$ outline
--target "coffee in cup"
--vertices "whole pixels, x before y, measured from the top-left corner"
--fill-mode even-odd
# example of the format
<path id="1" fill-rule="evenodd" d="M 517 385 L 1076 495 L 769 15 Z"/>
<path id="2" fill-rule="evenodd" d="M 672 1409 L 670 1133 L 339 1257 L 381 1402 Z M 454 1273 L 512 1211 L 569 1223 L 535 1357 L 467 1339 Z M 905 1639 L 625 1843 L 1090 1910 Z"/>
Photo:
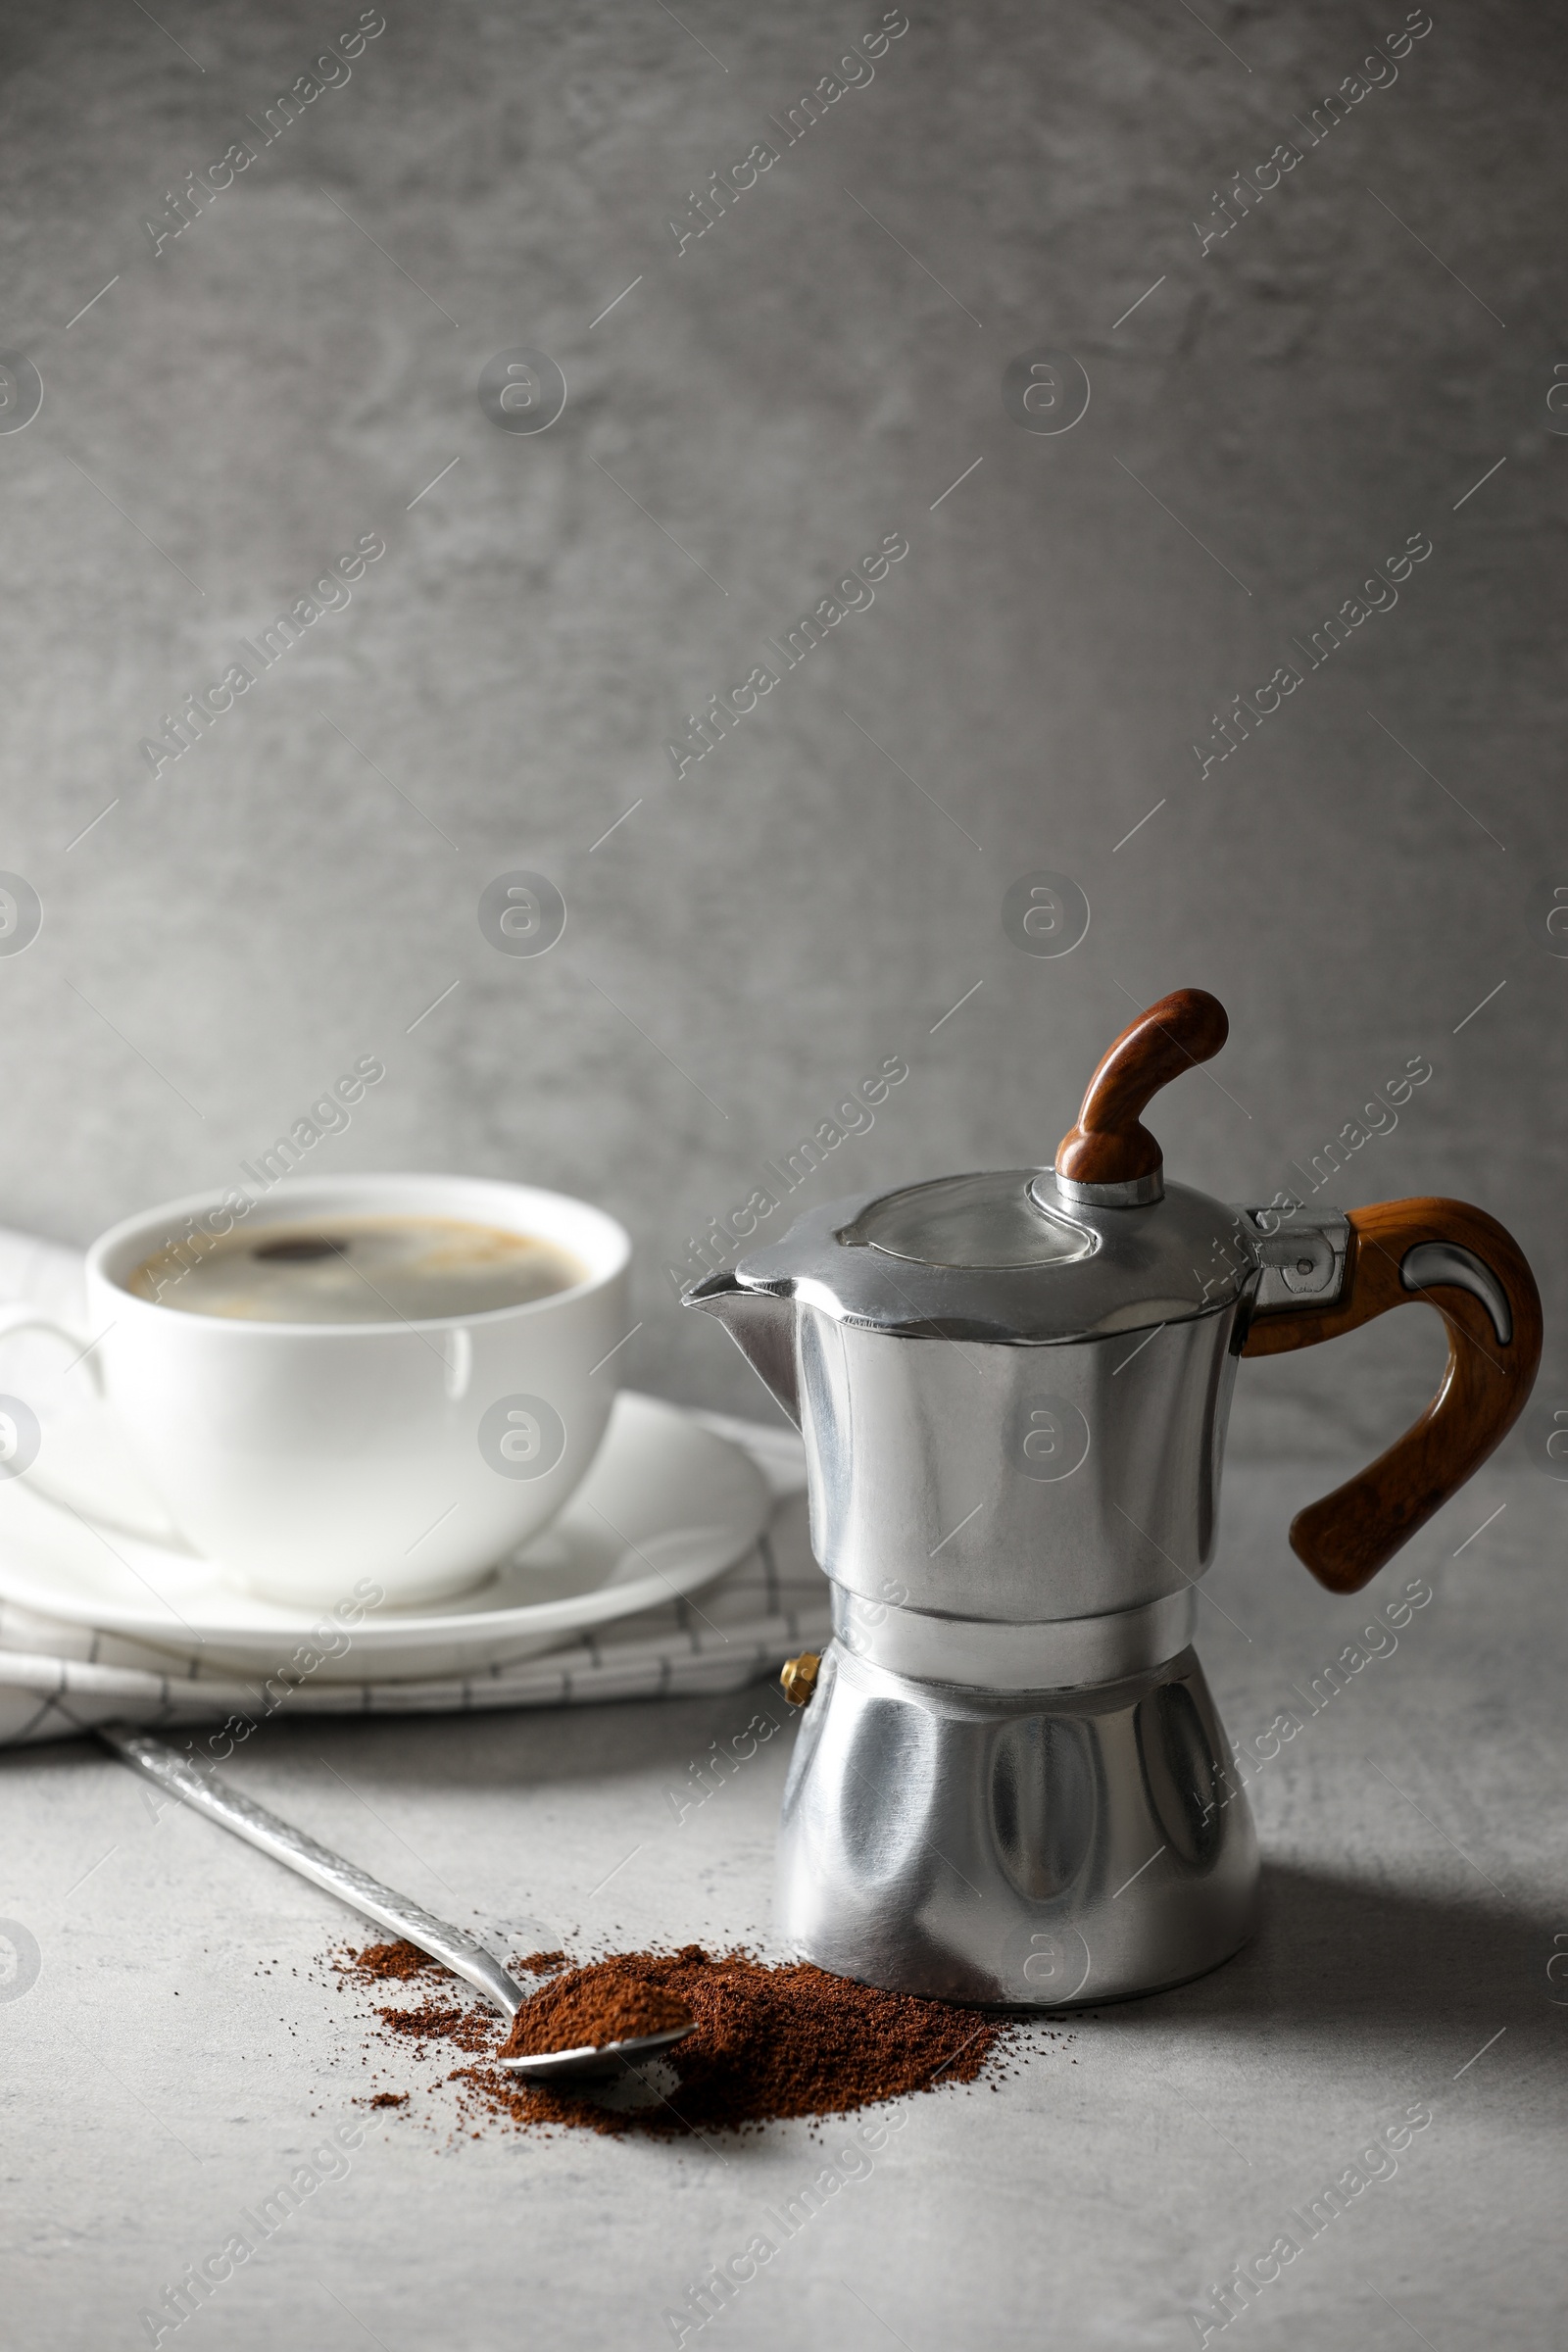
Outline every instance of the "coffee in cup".
<path id="1" fill-rule="evenodd" d="M 169 1242 L 129 1272 L 123 1285 L 133 1296 L 189 1313 L 289 1324 L 368 1324 L 430 1320 L 523 1305 L 577 1286 L 589 1278 L 583 1259 L 545 1236 L 439 1216 L 349 1215 L 332 1220 L 270 1226 L 258 1233 L 239 1228 L 206 1242 L 196 1257 L 188 1241 Z"/>

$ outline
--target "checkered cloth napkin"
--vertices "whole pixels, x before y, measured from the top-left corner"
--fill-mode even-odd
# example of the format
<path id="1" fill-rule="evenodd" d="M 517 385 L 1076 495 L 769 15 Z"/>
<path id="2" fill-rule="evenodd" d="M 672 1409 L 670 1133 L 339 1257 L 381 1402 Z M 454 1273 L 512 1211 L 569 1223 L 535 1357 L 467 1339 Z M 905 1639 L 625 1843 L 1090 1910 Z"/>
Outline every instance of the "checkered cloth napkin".
<path id="1" fill-rule="evenodd" d="M 826 1584 L 808 1549 L 802 1443 L 792 1431 L 703 1413 L 703 1424 L 745 1447 L 763 1473 L 772 1496 L 771 1521 L 745 1558 L 697 1593 L 605 1625 L 549 1652 L 443 1678 L 333 1683 L 320 1671 L 299 1680 L 284 1703 L 286 1710 L 332 1714 L 444 1713 L 719 1692 L 741 1689 L 803 1648 L 824 1647 L 831 1633 Z M 0 1747 L 75 1737 L 106 1720 L 190 1725 L 277 1711 L 257 1681 L 118 1634 L 53 1620 L 0 1598 Z M 80 1326 L 83 1314 L 80 1252 L 0 1229 L 0 1302 L 25 1298 Z M 28 1338 L 8 1342 L 5 1381 L 23 1383 Z M 59 1378 L 59 1347 L 39 1361 L 39 1378 Z"/>

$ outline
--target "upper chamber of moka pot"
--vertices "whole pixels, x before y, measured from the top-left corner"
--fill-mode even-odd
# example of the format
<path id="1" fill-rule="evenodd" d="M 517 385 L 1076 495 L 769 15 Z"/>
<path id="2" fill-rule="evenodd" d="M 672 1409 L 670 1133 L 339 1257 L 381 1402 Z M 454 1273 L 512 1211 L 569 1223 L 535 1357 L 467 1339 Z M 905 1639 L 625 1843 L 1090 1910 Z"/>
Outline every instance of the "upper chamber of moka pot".
<path id="1" fill-rule="evenodd" d="M 689 1295 L 721 1321 L 802 1429 L 808 1457 L 813 1549 L 835 1587 L 840 1637 L 877 1628 L 876 1652 L 888 1653 L 890 1612 L 994 1624 L 998 1683 L 1009 1683 L 1006 1628 L 1089 1619 L 1168 1602 L 1173 1626 L 1212 1555 L 1221 1459 L 1238 1349 L 1260 1291 L 1298 1300 L 1332 1292 L 1345 1245 L 1333 1222 L 1281 1236 L 1267 1218 L 1164 1180 L 1159 1147 L 1136 1119 L 1154 1088 L 1219 1050 L 1227 1020 L 1214 999 L 1189 990 L 1155 1008 L 1138 1057 L 1136 1101 L 1098 1078 L 1054 1165 L 956 1175 L 810 1209 L 782 1237 Z"/>

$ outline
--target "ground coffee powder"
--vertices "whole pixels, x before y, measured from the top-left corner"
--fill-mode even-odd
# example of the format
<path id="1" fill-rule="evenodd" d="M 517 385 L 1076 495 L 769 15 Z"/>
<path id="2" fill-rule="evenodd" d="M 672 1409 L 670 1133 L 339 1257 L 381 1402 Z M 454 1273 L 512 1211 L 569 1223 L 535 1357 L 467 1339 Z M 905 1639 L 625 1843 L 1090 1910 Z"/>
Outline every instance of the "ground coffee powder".
<path id="1" fill-rule="evenodd" d="M 611 1964 L 596 1968 L 569 1970 L 525 2002 L 514 2019 L 500 2055 L 509 2057 L 603 2045 L 692 2024 L 692 2014 L 678 1994 Z"/>
<path id="2" fill-rule="evenodd" d="M 363 1979 L 407 1981 L 424 1974 L 445 1975 L 449 1973 L 441 1963 L 408 1940 L 401 1939 L 369 1945 L 348 1957 L 353 1971 Z"/>
<path id="3" fill-rule="evenodd" d="M 693 1943 L 677 1951 L 611 1954 L 560 1975 L 526 2003 L 514 2032 L 533 2033 L 521 2020 L 559 2000 L 561 2016 L 624 1996 L 629 1983 L 683 2004 L 696 2021 L 694 2032 L 642 2073 L 644 2105 L 634 2108 L 603 2103 L 614 2093 L 579 2095 L 529 2083 L 496 2066 L 505 2032 L 493 2010 L 455 2003 L 447 1986 L 411 2009 L 378 2007 L 389 2040 L 414 2043 L 416 2060 L 442 2039 L 474 2060 L 449 2072 L 467 2130 L 495 2124 L 680 2137 L 755 2128 L 773 2118 L 835 2116 L 906 2094 L 998 2076 L 1016 2027 L 1004 2016 L 867 1987 L 805 1964 L 769 1964 L 741 1949 L 715 1955 Z M 386 1957 L 388 1946 L 349 1955 L 348 1980 L 368 1988 L 423 1970 Z M 563 2046 L 553 2034 L 542 2046 Z"/>

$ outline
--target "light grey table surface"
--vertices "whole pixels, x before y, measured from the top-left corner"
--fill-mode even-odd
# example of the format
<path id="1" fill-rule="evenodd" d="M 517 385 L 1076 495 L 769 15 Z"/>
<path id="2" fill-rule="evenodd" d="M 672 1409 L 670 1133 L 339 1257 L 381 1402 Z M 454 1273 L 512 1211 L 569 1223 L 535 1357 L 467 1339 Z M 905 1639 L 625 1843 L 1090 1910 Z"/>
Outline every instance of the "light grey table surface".
<path id="1" fill-rule="evenodd" d="M 451 2139 L 444 2095 L 416 2092 L 411 2111 L 368 2116 L 357 1997 L 321 1989 L 319 1960 L 353 1923 L 325 1897 L 178 1807 L 158 1814 L 136 1779 L 84 1742 L 10 1754 L 0 1764 L 5 1839 L 0 1910 L 36 1939 L 40 1973 L 1 2001 L 6 2341 L 20 2352 L 106 2352 L 155 2339 L 145 2315 L 342 2123 L 364 2139 L 190 2319 L 159 2339 L 218 2346 L 654 2346 L 680 2340 L 768 2346 L 1188 2346 L 1214 2282 L 1264 2253 L 1381 2129 L 1420 2102 L 1431 2120 L 1224 2331 L 1252 2346 L 1560 2345 L 1565 2284 L 1561 2053 L 1568 2006 L 1567 1888 L 1563 1847 L 1563 1541 L 1568 1493 L 1525 1462 L 1485 1473 L 1359 1600 L 1331 1600 L 1288 1556 L 1289 1514 L 1331 1482 L 1319 1461 L 1234 1471 L 1200 1645 L 1228 1729 L 1249 1744 L 1413 1577 L 1434 1595 L 1256 1777 L 1251 1793 L 1266 1861 L 1266 1924 L 1228 1967 L 1184 1990 L 1026 2031 L 1001 2087 L 947 2087 L 906 2102 L 877 2152 L 845 2161 L 854 2126 L 792 2123 L 715 2145 L 502 2134 Z M 523 1938 L 768 1943 L 771 1841 L 788 1742 L 779 1739 L 680 1823 L 669 1798 L 710 1744 L 742 1727 L 758 1693 L 720 1699 L 436 1721 L 272 1723 L 230 1767 L 233 1780 L 438 1909 Z M 762 2232 L 777 2250 L 702 2328 L 688 2290 Z M 786 2241 L 773 2220 L 831 2161 L 842 2182 Z"/>

